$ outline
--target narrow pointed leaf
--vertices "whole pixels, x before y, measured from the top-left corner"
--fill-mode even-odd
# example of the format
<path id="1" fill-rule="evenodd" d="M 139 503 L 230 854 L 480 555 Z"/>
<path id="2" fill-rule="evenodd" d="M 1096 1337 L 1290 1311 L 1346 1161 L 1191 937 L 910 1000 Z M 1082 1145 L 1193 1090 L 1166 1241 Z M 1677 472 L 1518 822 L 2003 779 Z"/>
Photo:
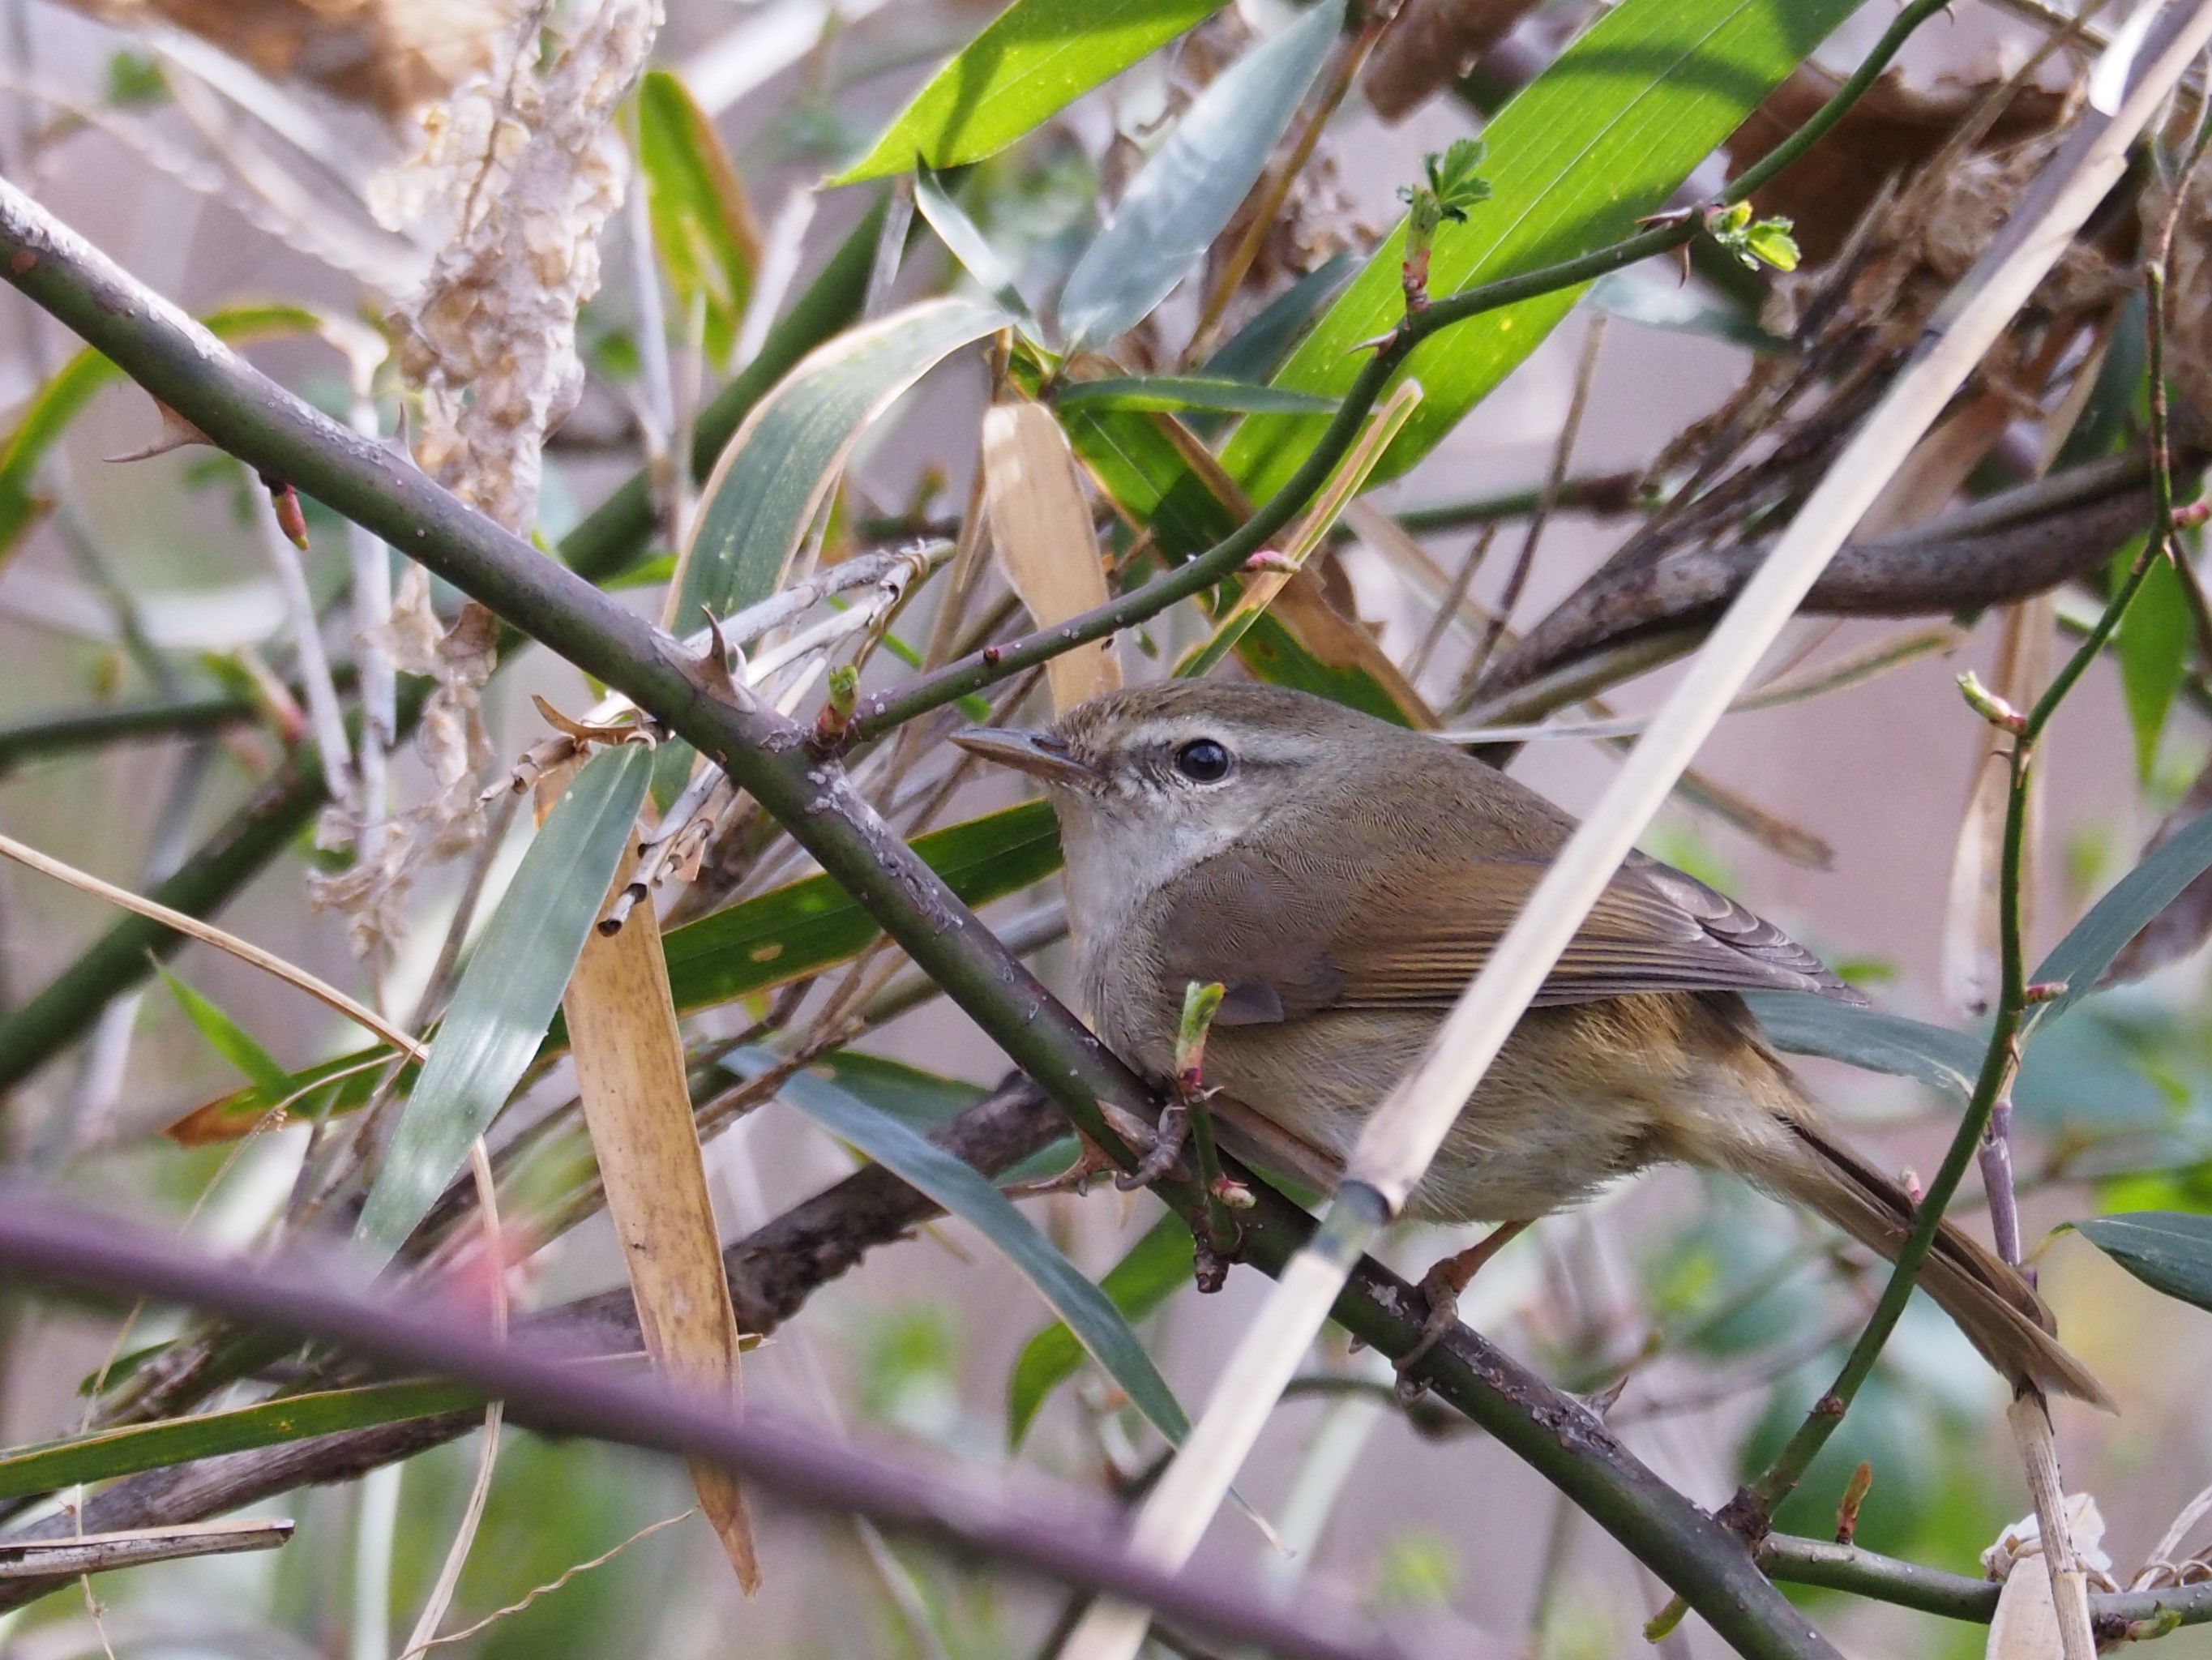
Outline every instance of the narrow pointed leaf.
<path id="1" fill-rule="evenodd" d="M 180 1146 L 189 1146 L 234 1139 L 253 1129 L 276 1105 L 285 1105 L 287 1118 L 339 1115 L 364 1104 L 395 1051 L 380 1043 L 234 1091 L 199 1106 L 165 1128 L 163 1134 Z M 402 1088 L 407 1087 L 418 1069 L 410 1061 L 397 1080 Z"/>
<path id="2" fill-rule="evenodd" d="M 1231 380 L 1201 376 L 1154 376 L 1147 377 L 1115 377 L 1066 383 L 1054 398 L 1059 408 L 1090 407 L 1109 410 L 1299 413 L 1328 413 L 1336 406 L 1331 400 L 1314 394 Z"/>
<path id="3" fill-rule="evenodd" d="M 2039 1008 L 2037 1024 L 2055 1018 L 2094 988 L 2116 955 L 2198 875 L 2212 866 L 2212 812 L 2205 812 L 2143 859 L 2090 909 L 2034 970 L 2032 979 L 2038 982 L 2064 982 L 2066 991 Z"/>
<path id="4" fill-rule="evenodd" d="M 679 305 L 686 311 L 696 302 L 703 302 L 705 349 L 714 364 L 726 363 L 749 299 L 759 257 L 759 237 L 742 185 L 711 122 L 678 79 L 665 70 L 651 70 L 642 77 L 638 92 L 638 149 L 656 250 Z"/>
<path id="5" fill-rule="evenodd" d="M 1106 604 L 1108 583 L 1080 476 L 1062 429 L 1049 410 L 1032 402 L 997 404 L 985 411 L 981 426 L 981 453 L 993 549 L 1000 571 L 1039 629 L 1049 629 Z M 1066 651 L 1046 665 L 1053 708 L 1058 714 L 1121 685 L 1121 663 L 1111 640 L 1100 640 Z"/>
<path id="6" fill-rule="evenodd" d="M 1744 996 L 1769 1039 L 1784 1050 L 1840 1061 L 1867 1070 L 1915 1079 L 1963 1099 L 1970 1095 L 1984 1055 L 1984 1041 L 1971 1034 L 1841 1003 L 1814 994 L 1752 993 Z"/>
<path id="7" fill-rule="evenodd" d="M 127 1426 L 13 1450 L 0 1456 L 0 1500 L 48 1493 L 67 1486 L 355 1430 L 481 1407 L 483 1396 L 467 1386 L 441 1382 L 402 1382 L 283 1397 L 241 1408 Z"/>
<path id="8" fill-rule="evenodd" d="M 1606 11 L 1487 125 L 1483 135 L 1492 198 L 1471 209 L 1467 223 L 1442 226 L 1432 249 L 1429 292 L 1436 297 L 1589 252 L 1632 233 L 1861 1 L 1856 0 L 1626 0 Z M 1410 468 L 1534 349 L 1581 295 L 1578 288 L 1543 295 L 1449 328 L 1413 354 L 1404 371 L 1420 380 L 1428 396 L 1376 475 L 1385 480 Z M 1340 397 L 1363 364 L 1354 348 L 1394 326 L 1402 310 L 1403 224 L 1386 240 L 1277 377 L 1277 384 Z M 1322 430 L 1320 417 L 1256 416 L 1243 424 L 1224 455 L 1231 472 L 1256 501 L 1279 489 Z"/>
<path id="9" fill-rule="evenodd" d="M 1012 143 L 1088 92 L 1218 10 L 1225 0 L 1016 0 L 916 94 L 863 158 L 829 181 L 836 185 L 902 172 L 921 160 L 939 168 L 981 159 Z"/>
<path id="10" fill-rule="evenodd" d="M 623 745 L 599 754 L 584 766 L 539 830 L 475 948 L 377 1173 L 356 1234 L 380 1262 L 395 1253 L 460 1166 L 471 1143 L 488 1128 L 539 1049 L 631 834 L 650 776 L 652 752 L 641 745 Z"/>
<path id="11" fill-rule="evenodd" d="M 713 1006 L 794 979 L 858 954 L 880 934 L 875 921 L 830 878 L 816 875 L 670 931 L 664 942 L 676 1005 L 680 1012 Z M 1048 803 L 1034 801 L 918 837 L 914 849 L 971 908 L 1020 890 L 1054 873 L 1061 862 L 1056 822 Z"/>
<path id="12" fill-rule="evenodd" d="M 1355 262 L 1351 253 L 1339 252 L 1285 290 L 1255 316 L 1205 362 L 1202 374 L 1249 384 L 1274 374 L 1304 332 L 1354 274 Z"/>
<path id="13" fill-rule="evenodd" d="M 927 1135 L 982 1100 L 990 1092 L 978 1085 L 924 1071 L 877 1055 L 848 1049 L 829 1055 L 812 1070 L 868 1104 Z M 1068 1168 L 1078 1155 L 1077 1141 L 1072 1134 L 1054 1141 L 1001 1171 L 992 1179 L 1002 1189 L 1047 1178 Z"/>
<path id="14" fill-rule="evenodd" d="M 1006 313 L 960 299 L 925 301 L 839 335 L 804 359 L 745 418 L 705 484 L 669 617 L 675 631 L 688 634 L 701 625 L 703 615 L 726 616 L 746 600 L 779 589 L 789 561 L 830 494 L 857 440 L 916 380 L 957 350 L 1006 325 Z"/>
<path id="15" fill-rule="evenodd" d="M 1071 356 L 1084 344 L 1111 341 L 1142 319 L 1180 282 L 1229 221 L 1259 178 L 1342 29 L 1344 0 L 1318 0 L 1310 10 L 1273 38 L 1257 45 L 1207 86 L 1129 185 L 1110 219 L 1072 271 L 1060 301 L 1060 314 Z"/>
<path id="16" fill-rule="evenodd" d="M 2185 1213 L 2143 1212 L 2101 1217 L 2076 1224 L 2077 1230 L 2138 1279 L 2167 1296 L 2212 1311 L 2212 1216 Z"/>
<path id="17" fill-rule="evenodd" d="M 978 227 L 951 198 L 936 172 L 925 164 L 917 167 L 915 185 L 915 204 L 960 265 L 1014 320 L 1032 342 L 1043 344 L 1043 331 L 1024 296 Z"/>
<path id="18" fill-rule="evenodd" d="M 1194 1282 L 1194 1242 L 1188 1226 L 1172 1213 L 1162 1216 L 1099 1283 L 1099 1288 L 1127 1320 L 1134 1322 L 1151 1313 L 1176 1291 Z M 1024 1345 L 1008 1380 L 1007 1432 L 1009 1448 L 1018 1449 L 1036 1414 L 1054 1389 L 1078 1371 L 1085 1356 L 1083 1346 L 1063 1322 L 1038 1331 Z"/>
<path id="19" fill-rule="evenodd" d="M 740 1347 L 720 1243 L 720 1236 L 690 1097 L 687 1055 L 673 1006 L 655 909 L 649 901 L 634 907 L 612 934 L 589 928 L 562 1002 L 571 1042 L 578 1096 L 612 1225 L 623 1251 L 643 1341 L 654 1367 L 702 1395 L 738 1405 L 742 1396 Z M 696 1458 L 690 1462 L 695 1490 L 747 1596 L 759 1588 L 762 1572 L 744 1491 L 733 1470 Z M 633 878 L 638 854 L 634 839 L 623 848 L 610 888 Z"/>
<path id="20" fill-rule="evenodd" d="M 156 971 L 195 1029 L 219 1055 L 252 1081 L 256 1090 L 266 1095 L 270 1107 L 282 1098 L 291 1085 L 291 1075 L 229 1014 L 158 963 Z"/>
<path id="21" fill-rule="evenodd" d="M 1171 1442 L 1180 1443 L 1190 1427 L 1185 1414 L 1122 1314 L 1102 1290 L 1082 1275 L 987 1177 L 896 1119 L 875 1110 L 829 1080 L 802 1072 L 783 1085 L 780 1098 L 977 1230 L 1024 1274 L 1146 1418 Z M 756 1077 L 775 1063 L 765 1050 L 740 1050 L 723 1063 L 741 1076 Z"/>

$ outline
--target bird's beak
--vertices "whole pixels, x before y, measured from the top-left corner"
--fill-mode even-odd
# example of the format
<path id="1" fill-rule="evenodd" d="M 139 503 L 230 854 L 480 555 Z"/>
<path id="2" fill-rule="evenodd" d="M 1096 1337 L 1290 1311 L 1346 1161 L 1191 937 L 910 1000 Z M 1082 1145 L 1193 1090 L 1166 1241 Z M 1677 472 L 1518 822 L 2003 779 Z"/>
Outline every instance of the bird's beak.
<path id="1" fill-rule="evenodd" d="M 951 742 L 981 759 L 1026 772 L 1049 783 L 1079 786 L 1095 785 L 1098 781 L 1097 771 L 1073 757 L 1066 740 L 1048 732 L 969 727 L 952 735 Z"/>

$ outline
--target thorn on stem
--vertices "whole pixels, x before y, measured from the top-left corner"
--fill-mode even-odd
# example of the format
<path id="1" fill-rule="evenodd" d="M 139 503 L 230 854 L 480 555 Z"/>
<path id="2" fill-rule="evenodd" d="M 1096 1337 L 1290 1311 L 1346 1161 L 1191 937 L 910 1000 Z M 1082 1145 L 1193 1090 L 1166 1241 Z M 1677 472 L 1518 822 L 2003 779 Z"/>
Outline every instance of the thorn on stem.
<path id="1" fill-rule="evenodd" d="M 1835 1536 L 1836 1543 L 1847 1546 L 1853 1544 L 1861 1508 L 1873 1482 L 1871 1462 L 1861 1461 L 1849 1481 L 1838 1506 Z"/>

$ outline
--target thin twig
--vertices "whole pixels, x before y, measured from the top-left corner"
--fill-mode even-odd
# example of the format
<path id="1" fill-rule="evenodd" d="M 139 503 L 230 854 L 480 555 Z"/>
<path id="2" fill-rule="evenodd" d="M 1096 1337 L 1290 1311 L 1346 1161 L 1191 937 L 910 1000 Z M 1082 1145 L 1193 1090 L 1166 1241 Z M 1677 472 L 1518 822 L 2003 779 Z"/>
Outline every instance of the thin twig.
<path id="1" fill-rule="evenodd" d="M 40 873 L 211 946 L 291 984 L 416 1059 L 423 1058 L 424 1047 L 361 1003 L 294 964 L 222 929 L 112 885 L 1 834 L 0 854 Z"/>
<path id="2" fill-rule="evenodd" d="M 1518 604 L 1530 574 L 1545 528 L 1555 511 L 1579 434 L 1605 333 L 1606 314 L 1592 310 L 1586 326 L 1567 412 L 1555 443 L 1551 461 L 1535 509 L 1528 520 L 1518 556 L 1486 629 L 1462 672 L 1460 688 L 1444 710 L 1447 715 L 1456 714 L 1475 700 L 1485 670 Z"/>
<path id="3" fill-rule="evenodd" d="M 603 1566 L 646 1538 L 689 1519 L 698 1511 L 696 1506 L 644 1526 L 598 1556 L 570 1566 L 552 1580 L 533 1588 L 519 1600 L 499 1609 L 458 1632 L 434 1637 L 415 1636 L 398 1660 L 412 1660 L 432 1649 L 469 1639 L 507 1618 L 525 1611 L 543 1596 L 562 1590 L 574 1578 Z"/>

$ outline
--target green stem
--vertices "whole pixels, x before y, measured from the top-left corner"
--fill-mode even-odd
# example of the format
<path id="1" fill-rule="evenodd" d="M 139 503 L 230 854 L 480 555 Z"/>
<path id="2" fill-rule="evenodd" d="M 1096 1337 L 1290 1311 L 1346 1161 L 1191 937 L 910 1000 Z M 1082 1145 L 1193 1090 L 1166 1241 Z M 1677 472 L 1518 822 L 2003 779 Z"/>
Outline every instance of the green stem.
<path id="1" fill-rule="evenodd" d="M 201 734 L 255 721 L 260 713 L 251 699 L 222 693 L 157 699 L 41 716 L 0 728 L 0 772 L 33 759 L 131 739 Z"/>
<path id="2" fill-rule="evenodd" d="M 1756 1553 L 1760 1565 L 1775 1580 L 1837 1590 L 1961 1621 L 1988 1624 L 1994 1616 L 2002 1586 L 1996 1582 L 1933 1569 L 1851 1546 L 1777 1534 L 1764 1539 Z M 2179 1626 L 2212 1623 L 2212 1583 L 2155 1590 L 2092 1593 L 2088 1602 L 2100 1639 L 2116 1640 L 2127 1627 L 2170 1614 Z"/>
<path id="3" fill-rule="evenodd" d="M 2093 627 L 2025 717 L 2012 745 L 2000 872 L 2000 995 L 1987 1048 L 1972 1097 L 1878 1303 L 1833 1383 L 1765 1470 L 1725 1507 L 1722 1517 L 1750 1538 L 1758 1538 L 1828 1441 L 1875 1365 L 1910 1299 L 1951 1201 L 1976 1154 L 1995 1104 L 2011 1085 L 2029 1006 L 2022 941 L 2021 895 L 2029 786 L 2035 747 L 2051 718 L 2107 642 L 2172 534 L 2172 485 L 2163 386 L 2163 269 L 2155 258 L 2146 265 L 2154 505 L 2151 532 L 2123 581 Z"/>

